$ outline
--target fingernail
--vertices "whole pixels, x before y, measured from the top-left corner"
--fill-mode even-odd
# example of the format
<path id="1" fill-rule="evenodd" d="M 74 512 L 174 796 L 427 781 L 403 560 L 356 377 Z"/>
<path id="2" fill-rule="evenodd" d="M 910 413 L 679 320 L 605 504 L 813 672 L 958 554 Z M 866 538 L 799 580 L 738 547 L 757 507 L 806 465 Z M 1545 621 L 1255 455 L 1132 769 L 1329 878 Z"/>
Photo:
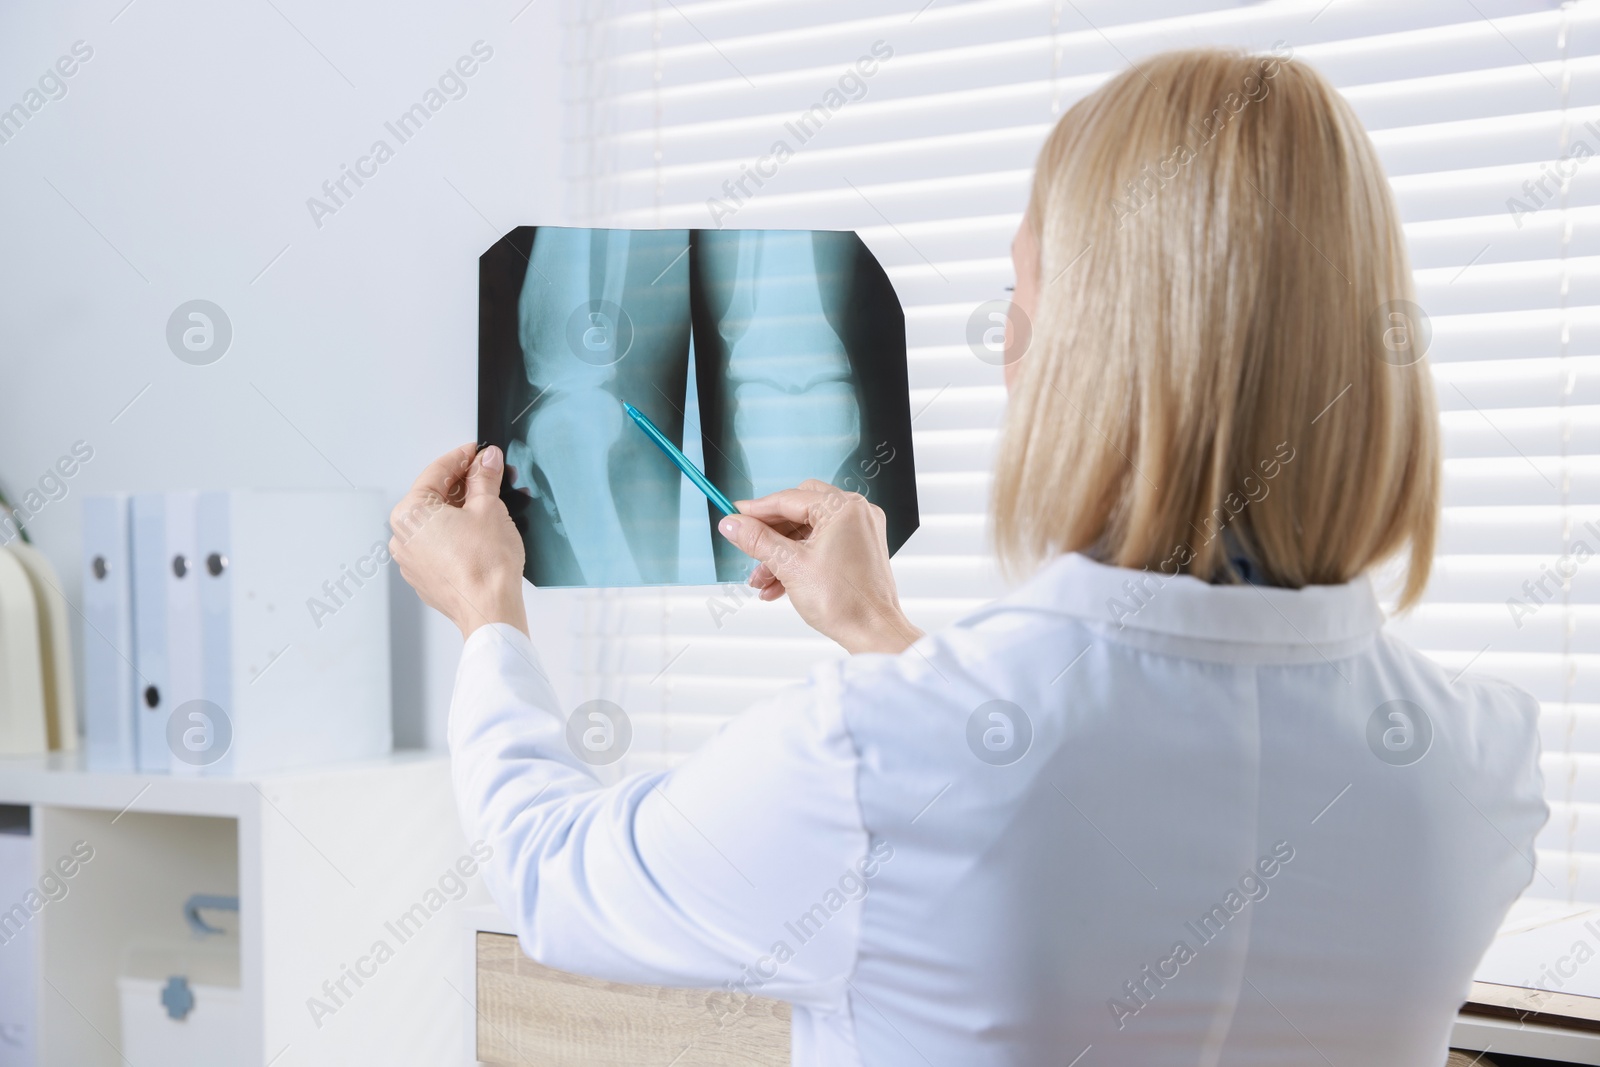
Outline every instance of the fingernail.
<path id="1" fill-rule="evenodd" d="M 725 517 L 719 522 L 718 527 L 720 533 L 726 537 L 731 539 L 737 531 L 739 525 L 736 519 L 732 517 Z"/>
<path id="2" fill-rule="evenodd" d="M 485 449 L 481 456 L 481 464 L 483 469 L 491 471 L 498 470 L 501 464 L 501 452 L 497 446 L 491 446 Z"/>

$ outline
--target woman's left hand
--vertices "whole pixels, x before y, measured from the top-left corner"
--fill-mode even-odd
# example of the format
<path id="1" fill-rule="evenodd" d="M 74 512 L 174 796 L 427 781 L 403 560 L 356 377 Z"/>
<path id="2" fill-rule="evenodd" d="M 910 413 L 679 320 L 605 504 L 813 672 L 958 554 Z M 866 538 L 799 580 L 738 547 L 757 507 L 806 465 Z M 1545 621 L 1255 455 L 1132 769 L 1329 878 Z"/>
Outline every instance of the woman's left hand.
<path id="1" fill-rule="evenodd" d="M 521 586 L 525 556 L 522 540 L 498 493 L 504 468 L 502 452 L 493 445 L 475 456 L 476 443 L 468 443 L 442 456 L 426 469 L 391 514 L 390 554 L 400 566 L 402 575 L 424 602 L 450 618 L 466 637 L 486 623 L 506 623 L 528 633 Z"/>

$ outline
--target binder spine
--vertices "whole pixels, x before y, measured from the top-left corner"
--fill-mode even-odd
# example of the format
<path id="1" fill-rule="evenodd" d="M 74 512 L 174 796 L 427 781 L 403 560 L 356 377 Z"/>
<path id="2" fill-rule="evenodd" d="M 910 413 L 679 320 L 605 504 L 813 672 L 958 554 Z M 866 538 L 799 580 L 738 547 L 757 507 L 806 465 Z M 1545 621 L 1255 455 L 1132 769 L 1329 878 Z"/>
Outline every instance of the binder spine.
<path id="1" fill-rule="evenodd" d="M 162 770 L 188 772 L 195 764 L 179 756 L 173 746 L 187 738 L 204 738 L 204 720 L 200 735 L 187 733 L 197 709 L 190 703 L 202 698 L 202 645 L 200 607 L 200 577 L 204 570 L 198 553 L 197 528 L 198 493 L 190 490 L 165 493 L 165 560 L 168 694 L 160 723 L 162 748 L 165 755 Z M 179 713 L 178 729 L 168 730 L 174 713 Z"/>
<path id="2" fill-rule="evenodd" d="M 212 724 L 212 737 L 224 750 L 203 756 L 202 773 L 226 775 L 233 771 L 232 737 L 238 721 L 233 689 L 233 599 L 234 591 L 231 529 L 232 493 L 208 492 L 200 494 L 197 512 L 197 569 L 201 638 L 201 698 L 214 705 L 225 721 Z"/>
<path id="3" fill-rule="evenodd" d="M 87 763 L 92 770 L 132 771 L 137 767 L 137 711 L 141 688 L 134 664 L 137 655 L 134 643 L 130 500 L 125 493 L 86 498 L 83 509 L 84 567 L 82 582 L 84 609 L 84 705 Z"/>
<path id="4" fill-rule="evenodd" d="M 137 767 L 142 772 L 166 772 L 170 766 L 165 731 L 169 695 L 167 664 L 167 552 L 165 496 L 156 493 L 134 495 L 131 506 L 133 598 L 135 664 L 139 678 L 136 721 Z"/>

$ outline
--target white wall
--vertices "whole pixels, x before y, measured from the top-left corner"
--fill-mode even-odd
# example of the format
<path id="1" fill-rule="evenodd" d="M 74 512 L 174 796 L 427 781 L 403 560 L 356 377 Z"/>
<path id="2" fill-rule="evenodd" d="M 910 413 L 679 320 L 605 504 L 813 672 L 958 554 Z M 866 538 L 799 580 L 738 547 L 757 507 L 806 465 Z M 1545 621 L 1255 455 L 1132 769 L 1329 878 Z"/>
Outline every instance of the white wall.
<path id="1" fill-rule="evenodd" d="M 454 4 L 361 0 L 336 6 L 300 1 L 98 0 L 89 3 L 0 6 L 0 109 L 21 102 L 47 70 L 81 40 L 93 54 L 0 148 L 0 482 L 15 502 L 81 439 L 94 455 L 28 526 L 79 602 L 80 498 L 96 491 L 177 488 L 375 486 L 397 499 L 427 460 L 476 435 L 476 256 L 513 225 L 564 222 L 560 182 L 559 17 L 555 0 Z M 439 746 L 459 638 L 392 575 L 397 744 Z M 232 345 L 220 362 L 198 367 L 178 360 L 166 344 L 166 321 L 179 304 L 197 297 L 220 304 L 233 324 Z M 403 145 L 385 128 L 479 40 L 494 50 L 491 58 Z M 396 152 L 336 213 L 315 224 L 305 202 L 381 138 Z"/>

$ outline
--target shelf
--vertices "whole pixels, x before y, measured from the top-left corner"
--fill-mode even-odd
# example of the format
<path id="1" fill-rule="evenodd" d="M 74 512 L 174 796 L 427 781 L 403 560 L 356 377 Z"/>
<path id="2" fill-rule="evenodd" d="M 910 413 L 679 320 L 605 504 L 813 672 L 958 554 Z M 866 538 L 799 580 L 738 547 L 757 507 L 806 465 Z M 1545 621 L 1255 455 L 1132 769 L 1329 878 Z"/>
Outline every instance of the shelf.
<path id="1" fill-rule="evenodd" d="M 37 943 L 39 1063 L 83 1067 L 121 1067 L 117 982 L 132 951 L 153 949 L 181 951 L 192 937 L 182 919 L 182 902 L 196 891 L 238 896 L 239 991 L 244 1013 L 236 1032 L 246 1053 L 231 1062 L 253 1067 L 369 1062 L 427 1065 L 456 1062 L 466 1040 L 453 986 L 462 964 L 456 912 L 488 901 L 479 879 L 459 880 L 453 872 L 469 848 L 459 830 L 446 755 L 412 750 L 365 761 L 238 777 L 200 777 L 90 771 L 76 753 L 0 759 L 0 804 L 30 807 L 35 881 L 80 841 L 93 849 L 93 859 L 78 866 L 65 895 L 44 905 L 29 921 Z M 362 989 L 347 977 L 383 941 L 394 952 Z M 312 1013 L 313 999 L 329 1000 L 328 984 L 344 982 L 333 1013 Z"/>
<path id="2" fill-rule="evenodd" d="M 21 757 L 0 757 L 0 804 L 66 806 L 117 811 L 128 809 L 149 812 L 237 817 L 257 807 L 262 786 L 385 774 L 397 768 L 430 763 L 447 764 L 446 754 L 424 750 L 407 750 L 368 760 L 237 777 L 212 777 L 89 770 L 81 751 Z"/>

